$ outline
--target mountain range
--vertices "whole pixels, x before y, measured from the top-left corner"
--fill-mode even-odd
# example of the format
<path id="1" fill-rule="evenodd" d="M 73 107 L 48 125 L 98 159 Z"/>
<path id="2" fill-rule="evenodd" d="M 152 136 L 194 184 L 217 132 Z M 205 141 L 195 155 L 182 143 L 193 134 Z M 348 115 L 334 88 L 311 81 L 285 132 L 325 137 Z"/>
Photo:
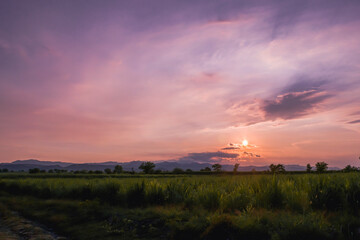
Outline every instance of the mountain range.
<path id="1" fill-rule="evenodd" d="M 46 170 L 55 169 L 71 171 L 82 170 L 103 170 L 107 168 L 113 169 L 117 165 L 121 165 L 125 171 L 139 171 L 138 167 L 144 162 L 142 161 L 120 162 L 111 162 L 89 163 L 80 163 L 82 164 L 75 163 L 56 161 L 57 162 L 47 161 L 42 161 L 34 159 L 30 159 L 26 160 L 17 160 L 10 163 L 0 163 L 0 169 L 6 168 L 10 171 L 28 171 L 29 169 L 38 168 L 42 170 Z M 156 166 L 155 168 L 164 171 L 170 171 L 176 168 L 180 168 L 184 170 L 189 169 L 196 171 L 207 167 L 211 168 L 212 164 L 210 163 L 189 162 L 177 161 L 157 161 L 159 162 L 154 162 Z M 252 171 L 253 169 L 257 171 L 265 171 L 269 169 L 269 166 L 240 166 L 237 171 Z M 307 168 L 305 166 L 297 165 L 284 165 L 287 171 L 303 171 Z M 226 171 L 232 171 L 235 165 L 222 164 L 222 169 Z M 332 170 L 338 170 L 339 168 L 334 167 L 328 169 Z"/>

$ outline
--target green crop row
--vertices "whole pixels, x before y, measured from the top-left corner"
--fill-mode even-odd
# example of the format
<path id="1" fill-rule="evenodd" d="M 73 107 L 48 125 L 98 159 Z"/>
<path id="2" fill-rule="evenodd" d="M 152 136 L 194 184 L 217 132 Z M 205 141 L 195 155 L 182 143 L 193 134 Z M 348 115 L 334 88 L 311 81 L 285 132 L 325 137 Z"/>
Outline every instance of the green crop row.
<path id="1" fill-rule="evenodd" d="M 241 211 L 255 209 L 282 209 L 299 212 L 299 213 L 317 209 L 332 211 L 346 211 L 357 214 L 360 208 L 360 175 L 356 173 L 340 174 L 301 175 L 261 176 L 202 176 L 170 178 L 138 178 L 118 179 L 114 178 L 88 179 L 55 178 L 47 179 L 36 178 L 16 179 L 0 179 L 0 191 L 7 192 L 14 195 L 26 195 L 46 199 L 67 199 L 90 200 L 96 199 L 102 202 L 123 207 L 140 207 L 162 205 L 182 205 L 188 209 L 200 207 L 212 211 L 226 211 L 230 212 L 236 210 Z"/>

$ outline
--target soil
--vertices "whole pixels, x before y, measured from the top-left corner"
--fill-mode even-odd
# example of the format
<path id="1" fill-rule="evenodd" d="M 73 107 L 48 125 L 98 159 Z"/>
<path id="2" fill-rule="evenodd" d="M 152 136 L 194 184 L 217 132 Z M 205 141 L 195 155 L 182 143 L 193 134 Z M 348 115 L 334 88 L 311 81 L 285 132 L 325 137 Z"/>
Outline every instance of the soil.
<path id="1" fill-rule="evenodd" d="M 67 238 L 59 236 L 47 229 L 43 226 L 33 221 L 28 220 L 14 212 L 10 211 L 2 211 L 0 214 L 0 240 L 66 240 Z"/>

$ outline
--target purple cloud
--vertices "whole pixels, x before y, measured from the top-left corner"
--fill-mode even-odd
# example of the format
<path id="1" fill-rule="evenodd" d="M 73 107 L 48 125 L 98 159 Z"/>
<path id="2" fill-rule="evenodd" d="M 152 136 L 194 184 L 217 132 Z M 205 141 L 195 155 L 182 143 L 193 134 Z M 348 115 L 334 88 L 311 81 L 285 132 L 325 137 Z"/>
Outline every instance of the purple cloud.
<path id="1" fill-rule="evenodd" d="M 321 103 L 325 100 L 331 97 L 331 95 L 324 91 L 318 90 L 307 90 L 309 91 L 295 92 L 290 92 L 283 94 L 277 96 L 275 100 L 265 100 L 261 108 L 264 112 L 266 120 L 274 120 L 279 118 L 286 120 L 301 117 L 308 114 L 313 113 L 314 109 L 317 105 Z"/>
<path id="2" fill-rule="evenodd" d="M 349 124 L 353 124 L 360 123 L 360 119 L 359 119 L 357 120 L 356 120 L 348 122 Z"/>
<path id="3" fill-rule="evenodd" d="M 186 156 L 178 159 L 178 161 L 187 161 L 206 162 L 221 162 L 222 160 L 231 159 L 235 159 L 240 155 L 236 153 L 228 153 L 220 151 L 216 151 L 218 152 L 210 152 L 194 153 L 190 153 Z"/>

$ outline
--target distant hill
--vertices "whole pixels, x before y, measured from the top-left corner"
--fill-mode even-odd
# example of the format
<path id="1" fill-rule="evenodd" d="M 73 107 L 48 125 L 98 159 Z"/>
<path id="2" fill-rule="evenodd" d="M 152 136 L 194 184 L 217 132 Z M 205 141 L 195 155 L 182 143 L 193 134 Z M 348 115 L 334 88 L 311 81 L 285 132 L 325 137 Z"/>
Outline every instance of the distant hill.
<path id="1" fill-rule="evenodd" d="M 36 165 L 49 166 L 55 166 L 57 165 L 62 167 L 66 167 L 71 165 L 74 163 L 63 162 L 55 161 L 57 162 L 49 161 L 42 161 L 34 159 L 29 159 L 27 160 L 17 160 L 12 162 L 12 164 L 21 164 L 19 165 L 28 164 Z"/>
<path id="2" fill-rule="evenodd" d="M 122 165 L 124 170 L 129 171 L 133 170 L 135 171 L 139 171 L 138 167 L 140 166 L 143 161 L 135 161 L 120 163 L 122 162 L 113 162 L 91 163 L 86 163 L 78 164 L 66 162 L 60 162 L 42 161 L 34 159 L 27 160 L 17 160 L 11 163 L 0 163 L 0 169 L 6 168 L 11 171 L 27 171 L 33 168 L 38 168 L 42 170 L 57 169 L 72 171 L 81 170 L 103 170 L 107 168 L 113 169 L 117 165 Z M 173 161 L 163 161 L 161 162 L 155 162 L 156 166 L 155 169 L 159 169 L 163 171 L 170 171 L 176 168 L 180 168 L 184 170 L 189 169 L 194 171 L 198 171 L 206 167 L 211 167 L 212 164 L 208 163 L 191 162 Z M 240 166 L 238 171 L 252 171 L 253 169 L 257 171 L 265 171 L 270 168 L 267 166 Z M 303 171 L 307 168 L 305 166 L 297 165 L 285 165 L 285 169 L 288 171 Z M 222 166 L 223 170 L 228 171 L 232 171 L 234 166 L 224 164 Z M 339 170 L 339 168 L 333 167 L 329 170 Z"/>

